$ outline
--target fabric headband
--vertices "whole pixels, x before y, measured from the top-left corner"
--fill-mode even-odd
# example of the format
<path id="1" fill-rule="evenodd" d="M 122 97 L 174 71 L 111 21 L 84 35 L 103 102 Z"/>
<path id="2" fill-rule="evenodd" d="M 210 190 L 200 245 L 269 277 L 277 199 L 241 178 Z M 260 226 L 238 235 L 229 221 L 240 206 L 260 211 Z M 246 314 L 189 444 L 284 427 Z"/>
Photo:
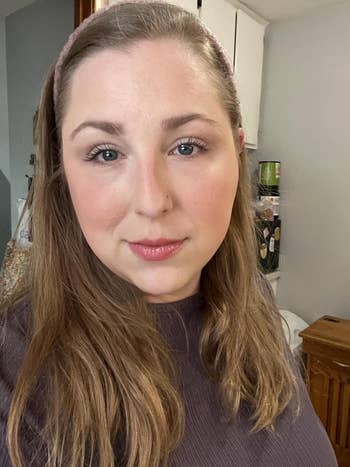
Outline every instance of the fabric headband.
<path id="1" fill-rule="evenodd" d="M 71 48 L 77 37 L 94 19 L 102 14 L 107 10 L 111 8 L 117 8 L 119 4 L 128 3 L 154 3 L 156 0 L 122 0 L 99 9 L 94 13 L 85 19 L 70 35 L 66 43 L 60 53 L 55 65 L 53 97 L 54 99 L 54 108 L 56 109 L 58 97 L 58 90 L 61 74 L 62 66 Z M 231 81 L 234 87 L 233 70 L 233 66 L 226 51 L 218 41 L 213 32 L 202 22 L 201 23 L 207 37 L 217 53 L 220 61 L 222 63 L 223 69 L 226 75 Z M 157 2 L 167 3 L 171 3 L 171 0 L 157 0 Z"/>

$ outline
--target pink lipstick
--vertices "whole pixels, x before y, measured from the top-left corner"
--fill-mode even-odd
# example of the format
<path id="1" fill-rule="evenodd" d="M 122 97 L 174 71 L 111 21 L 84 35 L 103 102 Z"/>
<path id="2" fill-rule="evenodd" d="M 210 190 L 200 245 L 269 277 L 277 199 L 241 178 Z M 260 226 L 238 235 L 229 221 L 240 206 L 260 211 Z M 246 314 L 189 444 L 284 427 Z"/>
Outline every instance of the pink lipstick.
<path id="1" fill-rule="evenodd" d="M 154 240 L 143 239 L 137 242 L 128 242 L 129 245 L 134 254 L 143 259 L 149 261 L 157 261 L 164 260 L 172 256 L 178 252 L 182 246 L 185 240 L 160 239 Z"/>

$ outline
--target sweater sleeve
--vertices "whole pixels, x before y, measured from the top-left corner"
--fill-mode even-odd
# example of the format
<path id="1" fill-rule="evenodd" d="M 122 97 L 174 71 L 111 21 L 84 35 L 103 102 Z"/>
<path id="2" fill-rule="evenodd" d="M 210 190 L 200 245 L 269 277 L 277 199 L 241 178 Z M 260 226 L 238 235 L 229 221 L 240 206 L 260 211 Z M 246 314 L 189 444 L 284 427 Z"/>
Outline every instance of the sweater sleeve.
<path id="1" fill-rule="evenodd" d="M 301 361 L 294 355 L 286 338 L 284 342 L 285 353 L 286 357 L 294 371 L 295 377 L 299 387 L 301 403 L 301 413 L 296 423 L 291 423 L 290 420 L 291 413 L 288 409 L 280 419 L 282 431 L 288 433 L 289 439 L 295 439 L 294 451 L 297 452 L 302 451 L 302 446 L 308 445 L 314 448 L 312 455 L 315 465 L 329 467 L 338 465 L 334 449 L 325 428 L 315 410 L 301 372 Z M 274 304 L 278 311 L 278 306 L 276 302 L 275 295 L 269 282 L 261 272 L 262 287 L 272 304 Z M 289 453 L 285 452 L 287 459 Z M 292 459 L 293 454 L 291 451 L 290 455 Z"/>
<path id="2" fill-rule="evenodd" d="M 16 382 L 17 374 L 21 364 L 25 350 L 26 342 L 26 323 L 28 308 L 28 303 L 23 302 L 10 308 L 5 316 L 0 316 L 0 467 L 11 467 L 12 465 L 9 458 L 7 442 L 7 422 L 12 395 L 14 387 Z"/>

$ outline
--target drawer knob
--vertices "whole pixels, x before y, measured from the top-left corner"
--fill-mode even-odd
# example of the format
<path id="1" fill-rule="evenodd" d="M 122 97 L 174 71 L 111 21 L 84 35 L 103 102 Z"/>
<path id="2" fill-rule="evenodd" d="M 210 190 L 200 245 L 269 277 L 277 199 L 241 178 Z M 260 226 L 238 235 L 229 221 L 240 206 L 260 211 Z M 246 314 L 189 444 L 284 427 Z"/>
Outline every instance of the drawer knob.
<path id="1" fill-rule="evenodd" d="M 350 369 L 350 365 L 348 364 L 341 363 L 341 362 L 334 361 L 332 362 L 340 366 L 345 367 L 349 367 Z"/>
<path id="2" fill-rule="evenodd" d="M 326 316 L 328 317 L 323 318 L 323 320 L 328 321 L 339 323 L 340 321 L 341 320 L 330 316 Z"/>

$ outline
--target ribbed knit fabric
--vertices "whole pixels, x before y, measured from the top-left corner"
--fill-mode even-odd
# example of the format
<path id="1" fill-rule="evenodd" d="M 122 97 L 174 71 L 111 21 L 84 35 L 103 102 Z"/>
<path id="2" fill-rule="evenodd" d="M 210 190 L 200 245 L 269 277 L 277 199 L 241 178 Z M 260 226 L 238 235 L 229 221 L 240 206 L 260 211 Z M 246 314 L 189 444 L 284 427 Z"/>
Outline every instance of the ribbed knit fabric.
<path id="1" fill-rule="evenodd" d="M 249 419 L 249 408 L 243 405 L 238 417 L 231 425 L 226 422 L 216 386 L 207 378 L 201 366 L 198 351 L 198 342 L 200 323 L 204 305 L 203 297 L 200 292 L 179 301 L 165 304 L 151 304 L 161 330 L 168 341 L 179 369 L 182 381 L 181 388 L 184 399 L 186 413 L 185 434 L 181 443 L 171 456 L 170 467 L 222 467 L 226 466 L 245 467 L 337 467 L 337 463 L 333 449 L 326 432 L 314 410 L 302 378 L 298 375 L 300 384 L 303 404 L 301 414 L 296 421 L 292 423 L 291 409 L 287 409 L 277 420 L 276 433 L 272 434 L 265 431 L 249 435 L 249 430 L 254 424 Z M 5 437 L 7 416 L 12 392 L 25 347 L 25 331 L 30 305 L 23 303 L 12 309 L 6 322 L 0 325 L 0 467 L 11 467 Z M 37 429 L 40 424 L 40 401 L 33 399 L 25 416 L 25 420 L 28 428 L 25 438 L 24 452 L 26 457 L 35 451 L 36 445 L 30 445 L 30 428 Z M 43 458 L 38 457 L 34 463 L 34 467 L 44 467 Z"/>

